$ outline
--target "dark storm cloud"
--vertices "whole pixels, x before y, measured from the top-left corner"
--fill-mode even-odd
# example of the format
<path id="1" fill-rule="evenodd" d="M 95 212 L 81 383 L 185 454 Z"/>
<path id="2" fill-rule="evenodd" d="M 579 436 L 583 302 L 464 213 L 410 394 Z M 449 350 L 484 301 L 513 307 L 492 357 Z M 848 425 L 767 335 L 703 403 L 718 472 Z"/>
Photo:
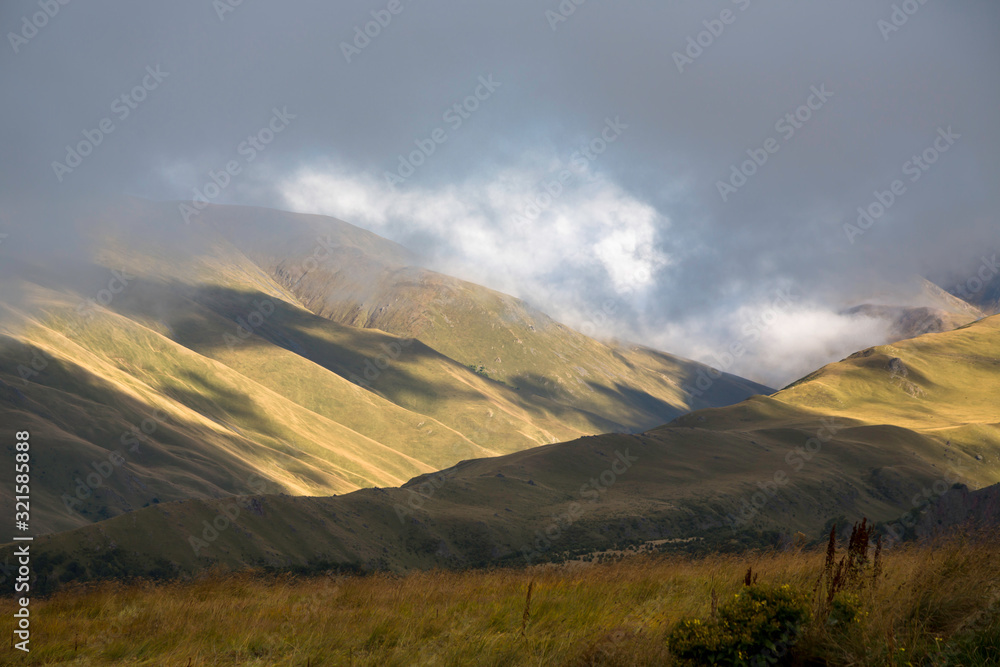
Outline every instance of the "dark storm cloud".
<path id="1" fill-rule="evenodd" d="M 557 2 L 431 3 L 418 0 L 335 3 L 310 1 L 70 2 L 20 0 L 0 6 L 4 124 L 0 193 L 10 212 L 43 201 L 58 207 L 40 219 L 63 220 L 75 201 L 127 193 L 158 199 L 190 199 L 232 162 L 240 168 L 215 201 L 303 207 L 334 214 L 416 246 L 450 269 L 527 297 L 549 287 L 547 307 L 576 322 L 609 321 L 606 331 L 702 356 L 737 339 L 745 319 L 767 305 L 778 287 L 794 284 L 804 316 L 784 329 L 822 341 L 793 368 L 770 374 L 771 354 L 764 347 L 735 369 L 775 382 L 865 341 L 841 335 L 857 323 L 822 319 L 876 283 L 894 283 L 919 273 L 945 282 L 974 271 L 985 248 L 996 248 L 1000 88 L 1000 6 L 990 0 L 814 3 L 750 0 L 703 2 Z M 572 164 L 572 155 L 616 117 L 629 128 L 595 160 L 572 173 L 557 201 L 525 230 L 512 219 L 527 197 Z M 562 241 L 561 254 L 583 259 L 530 267 L 516 236 Z M 383 180 L 439 128 L 447 135 L 406 181 L 387 191 Z M 898 179 L 906 187 L 862 235 L 844 231 Z M 913 165 L 948 127 L 958 138 L 925 169 Z M 490 75 L 500 84 L 475 110 L 448 111 L 470 97 Z M 462 263 L 484 242 L 492 243 L 490 271 L 493 278 Z M 97 144 L 69 173 L 68 150 L 83 141 Z M 294 118 L 257 150 L 276 111 Z M 653 276 L 634 290 L 622 262 L 631 262 Z M 552 231 L 590 215 L 577 237 Z M 609 298 L 621 302 L 611 317 L 598 317 Z M 347 186 L 361 192 L 320 193 Z"/>

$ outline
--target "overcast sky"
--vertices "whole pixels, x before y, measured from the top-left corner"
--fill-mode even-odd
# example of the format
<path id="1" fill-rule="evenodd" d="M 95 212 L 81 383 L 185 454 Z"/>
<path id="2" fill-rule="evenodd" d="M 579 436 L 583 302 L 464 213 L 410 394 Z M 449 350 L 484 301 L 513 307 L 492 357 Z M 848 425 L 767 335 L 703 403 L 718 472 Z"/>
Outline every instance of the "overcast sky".
<path id="1" fill-rule="evenodd" d="M 920 273 L 947 285 L 965 279 L 997 245 L 1000 156 L 1000 4 L 992 0 L 917 0 L 602 2 L 595 0 L 473 2 L 268 0 L 144 2 L 6 0 L 0 4 L 3 158 L 0 162 L 0 234 L 23 222 L 16 213 L 44 201 L 71 211 L 77 202 L 129 194 L 160 200 L 191 199 L 232 162 L 240 171 L 210 199 L 334 215 L 424 252 L 435 268 L 532 300 L 555 316 L 590 333 L 613 335 L 725 365 L 724 349 L 739 341 L 750 350 L 726 369 L 776 385 L 885 336 L 881 324 L 839 316 L 837 311 Z M 877 190 L 886 211 L 862 229 L 856 209 L 877 203 Z M 99 144 L 77 162 L 66 148 L 90 141 Z"/>

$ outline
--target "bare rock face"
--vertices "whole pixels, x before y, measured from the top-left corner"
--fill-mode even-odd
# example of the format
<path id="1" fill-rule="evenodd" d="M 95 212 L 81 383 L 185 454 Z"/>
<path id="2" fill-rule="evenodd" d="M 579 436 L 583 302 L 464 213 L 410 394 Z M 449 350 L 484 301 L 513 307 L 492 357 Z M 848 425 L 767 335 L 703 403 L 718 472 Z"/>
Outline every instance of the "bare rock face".
<path id="1" fill-rule="evenodd" d="M 958 528 L 994 530 L 1000 528 L 1000 483 L 983 489 L 973 491 L 963 485 L 955 485 L 938 497 L 921 515 L 914 529 L 915 535 L 920 538 L 934 537 Z"/>
<path id="2" fill-rule="evenodd" d="M 925 392 L 920 386 L 908 379 L 909 371 L 902 359 L 898 358 L 891 358 L 888 364 L 891 379 L 895 381 L 906 393 L 915 398 L 922 396 Z"/>
<path id="3" fill-rule="evenodd" d="M 885 320 L 891 325 L 889 331 L 891 340 L 900 340 L 912 338 L 929 333 L 939 333 L 951 330 L 969 323 L 983 316 L 978 312 L 951 312 L 943 309 L 928 307 L 907 307 L 864 304 L 842 311 L 846 314 L 858 315 Z"/>

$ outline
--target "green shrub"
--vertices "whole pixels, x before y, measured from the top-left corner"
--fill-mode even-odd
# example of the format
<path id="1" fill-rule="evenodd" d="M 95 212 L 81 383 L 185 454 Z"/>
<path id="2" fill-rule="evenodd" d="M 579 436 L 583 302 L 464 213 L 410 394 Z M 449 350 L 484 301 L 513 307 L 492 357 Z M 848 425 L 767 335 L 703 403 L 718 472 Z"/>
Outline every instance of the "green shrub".
<path id="1" fill-rule="evenodd" d="M 787 585 L 779 587 L 755 585 L 748 587 L 720 606 L 717 618 L 707 620 L 683 619 L 670 631 L 669 646 L 676 657 L 691 664 L 703 665 L 720 664 L 741 666 L 775 664 L 787 655 L 789 648 L 794 644 L 810 615 L 809 597 Z"/>
<path id="2" fill-rule="evenodd" d="M 861 601 L 857 594 L 842 591 L 837 593 L 831 601 L 827 624 L 841 631 L 847 630 L 860 621 L 864 614 L 861 608 Z"/>

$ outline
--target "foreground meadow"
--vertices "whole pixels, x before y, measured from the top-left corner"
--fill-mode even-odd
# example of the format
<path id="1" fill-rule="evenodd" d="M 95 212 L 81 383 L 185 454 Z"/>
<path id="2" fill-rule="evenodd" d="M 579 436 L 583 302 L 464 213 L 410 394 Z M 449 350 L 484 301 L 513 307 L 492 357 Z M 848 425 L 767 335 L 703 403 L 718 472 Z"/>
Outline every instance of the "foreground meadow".
<path id="1" fill-rule="evenodd" d="M 362 577 L 327 575 L 304 577 L 256 573 L 218 574 L 184 582 L 97 583 L 76 587 L 33 602 L 31 655 L 5 649 L 2 665 L 380 665 L 657 665 L 686 664 L 676 655 L 700 641 L 701 651 L 723 651 L 723 626 L 735 622 L 732 607 L 746 601 L 758 631 L 780 599 L 806 600 L 808 618 L 761 654 L 719 659 L 722 664 L 763 664 L 764 656 L 797 664 L 862 665 L 1000 665 L 1000 541 L 953 541 L 933 547 L 902 547 L 856 564 L 856 577 L 831 597 L 828 555 L 821 549 L 695 558 L 637 555 L 612 563 L 583 563 L 518 570 L 413 573 L 405 576 L 378 574 Z M 2 613 L 9 619 L 13 601 L 4 599 Z M 847 552 L 842 546 L 833 558 L 835 566 Z M 739 629 L 748 641 L 755 630 Z"/>

